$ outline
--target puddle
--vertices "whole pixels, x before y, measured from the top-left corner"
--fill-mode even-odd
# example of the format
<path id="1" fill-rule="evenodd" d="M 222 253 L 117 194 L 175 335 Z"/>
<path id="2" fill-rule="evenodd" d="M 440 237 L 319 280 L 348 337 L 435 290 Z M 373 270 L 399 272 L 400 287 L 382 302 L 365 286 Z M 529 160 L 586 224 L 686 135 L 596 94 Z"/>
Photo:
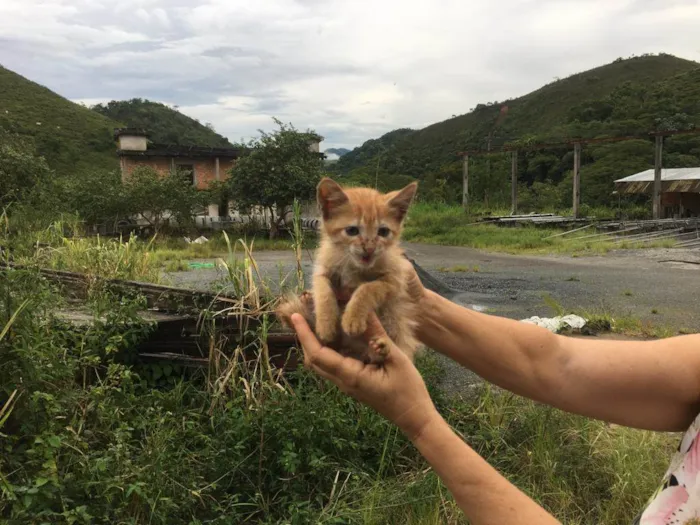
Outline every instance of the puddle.
<path id="1" fill-rule="evenodd" d="M 483 305 L 471 304 L 473 305 L 466 305 L 468 306 L 472 309 L 478 312 L 486 312 L 488 309 L 489 308 Z"/>

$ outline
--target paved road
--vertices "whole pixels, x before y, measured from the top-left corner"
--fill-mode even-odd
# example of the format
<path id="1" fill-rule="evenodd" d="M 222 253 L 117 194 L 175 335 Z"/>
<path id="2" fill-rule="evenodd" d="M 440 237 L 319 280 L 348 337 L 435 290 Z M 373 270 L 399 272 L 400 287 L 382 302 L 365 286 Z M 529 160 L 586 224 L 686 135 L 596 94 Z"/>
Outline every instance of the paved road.
<path id="1" fill-rule="evenodd" d="M 631 315 L 657 325 L 663 325 L 700 332 L 700 251 L 662 250 L 626 251 L 597 257 L 532 257 L 495 254 L 467 248 L 405 243 L 407 254 L 436 277 L 460 292 L 454 299 L 459 303 L 486 310 L 497 315 L 519 319 L 535 315 L 548 316 L 554 314 L 543 300 L 547 294 L 566 309 L 583 308 L 589 311 L 606 311 L 619 316 Z M 291 252 L 259 252 L 254 256 L 263 273 L 274 280 L 294 272 L 294 261 Z M 207 287 L 220 276 L 215 270 L 197 270 L 168 275 L 175 283 L 196 288 Z M 303 265 L 306 275 L 310 275 L 313 254 L 305 253 Z"/>
<path id="2" fill-rule="evenodd" d="M 547 294 L 565 308 L 584 308 L 590 311 L 606 311 L 618 315 L 632 315 L 659 325 L 700 332 L 700 253 L 674 250 L 630 251 L 599 257 L 528 257 L 493 254 L 466 248 L 413 244 L 406 244 L 407 254 L 432 275 L 459 292 L 451 300 L 469 307 L 516 319 L 522 319 L 536 315 L 545 317 L 555 315 L 542 299 Z M 439 385 L 447 392 L 468 396 L 473 386 L 482 382 L 475 374 L 436 354 L 445 371 Z M 293 275 L 296 266 L 290 252 L 261 252 L 254 256 L 263 274 L 276 281 L 280 275 Z M 175 283 L 194 288 L 208 287 L 222 275 L 215 270 L 197 270 L 169 275 Z M 303 266 L 306 276 L 310 275 L 312 264 L 311 253 L 304 256 Z M 470 271 L 452 271 L 458 266 Z"/>

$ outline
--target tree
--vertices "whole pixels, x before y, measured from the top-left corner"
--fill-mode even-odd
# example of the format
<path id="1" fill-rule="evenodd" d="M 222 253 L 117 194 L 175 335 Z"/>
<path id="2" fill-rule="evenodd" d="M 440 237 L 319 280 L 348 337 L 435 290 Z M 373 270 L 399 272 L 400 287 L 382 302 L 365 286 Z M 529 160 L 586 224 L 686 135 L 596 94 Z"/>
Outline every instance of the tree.
<path id="1" fill-rule="evenodd" d="M 130 214 L 137 215 L 147 221 L 157 233 L 163 227 L 167 219 L 172 218 L 181 225 L 191 222 L 198 208 L 205 205 L 208 196 L 206 192 L 199 192 L 182 172 L 176 171 L 163 176 L 153 169 L 146 166 L 139 166 L 131 172 L 124 184 L 123 197 L 127 205 L 127 209 Z"/>
<path id="2" fill-rule="evenodd" d="M 274 119 L 280 129 L 272 133 L 261 132 L 261 138 L 250 141 L 248 145 L 248 154 L 239 159 L 230 172 L 229 184 L 231 195 L 238 209 L 247 211 L 258 205 L 270 211 L 270 235 L 273 239 L 277 233 L 277 223 L 276 212 L 280 214 L 297 199 L 303 201 L 313 198 L 316 186 L 320 180 L 324 154 L 311 151 L 310 144 L 319 141 L 320 137 L 312 131 L 302 132 L 296 130 L 291 124 L 287 126 L 278 120 Z"/>
<path id="3" fill-rule="evenodd" d="M 129 215 L 129 203 L 121 181 L 121 173 L 117 170 L 108 171 L 100 170 L 94 170 L 75 176 L 63 177 L 57 180 L 43 191 L 43 201 L 48 209 L 76 214 L 90 226 L 108 222 L 113 223 Z"/>
<path id="4" fill-rule="evenodd" d="M 27 139 L 0 129 L 0 205 L 5 205 L 24 198 L 32 191 L 39 182 L 49 179 L 52 173 L 46 161 L 43 157 L 35 155 L 33 144 Z"/>

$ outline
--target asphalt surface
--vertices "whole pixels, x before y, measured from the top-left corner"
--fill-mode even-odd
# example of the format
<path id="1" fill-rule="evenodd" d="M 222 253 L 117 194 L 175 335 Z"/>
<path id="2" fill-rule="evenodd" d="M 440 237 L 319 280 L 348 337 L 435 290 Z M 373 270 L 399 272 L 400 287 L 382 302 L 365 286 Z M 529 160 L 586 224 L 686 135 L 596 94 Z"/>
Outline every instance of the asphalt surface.
<path id="1" fill-rule="evenodd" d="M 532 316 L 549 317 L 556 315 L 543 299 L 548 295 L 565 310 L 582 309 L 592 312 L 606 312 L 615 316 L 633 316 L 654 325 L 700 333 L 700 251 L 667 249 L 659 250 L 626 251 L 593 257 L 532 257 L 495 254 L 466 248 L 415 244 L 405 244 L 407 254 L 429 274 L 454 290 L 451 299 L 456 303 L 495 315 L 521 320 Z M 436 353 L 444 373 L 438 386 L 449 394 L 469 397 L 482 382 L 478 376 Z M 281 278 L 291 285 L 295 282 L 296 264 L 291 252 L 259 252 L 254 255 L 261 274 L 276 284 Z M 214 269 L 199 269 L 186 272 L 171 273 L 167 276 L 173 284 L 196 289 L 214 288 L 224 274 Z M 306 252 L 302 264 L 307 284 L 312 270 L 313 252 Z"/>
<path id="2" fill-rule="evenodd" d="M 496 315 L 517 319 L 535 316 L 553 316 L 554 312 L 545 301 L 547 295 L 566 310 L 581 309 L 591 312 L 606 312 L 616 316 L 631 316 L 656 325 L 700 333 L 700 251 L 670 249 L 616 252 L 604 256 L 584 257 L 536 257 L 495 254 L 467 248 L 416 244 L 404 244 L 407 254 L 432 275 L 456 291 L 455 302 Z M 295 263 L 291 252 L 262 251 L 254 255 L 262 274 L 274 283 L 285 277 L 288 284 L 294 281 Z M 173 284 L 199 289 L 211 288 L 224 275 L 216 269 L 200 269 L 173 273 L 167 276 Z M 313 252 L 305 252 L 303 266 L 307 281 L 311 273 Z"/>

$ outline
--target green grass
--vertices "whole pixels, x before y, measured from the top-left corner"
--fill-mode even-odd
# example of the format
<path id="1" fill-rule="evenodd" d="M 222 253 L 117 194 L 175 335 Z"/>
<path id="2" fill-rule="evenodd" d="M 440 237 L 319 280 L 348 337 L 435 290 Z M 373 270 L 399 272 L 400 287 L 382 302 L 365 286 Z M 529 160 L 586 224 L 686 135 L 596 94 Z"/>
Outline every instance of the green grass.
<path id="1" fill-rule="evenodd" d="M 593 234 L 586 230 L 565 236 L 551 237 L 566 230 L 529 226 L 506 227 L 489 224 L 476 224 L 477 218 L 465 214 L 461 207 L 437 204 L 417 203 L 410 210 L 402 238 L 406 241 L 411 242 L 453 246 L 461 246 L 501 253 L 539 255 L 553 254 L 579 256 L 605 254 L 612 250 L 671 247 L 674 242 L 667 240 L 643 243 L 639 242 L 628 242 L 616 243 L 600 238 L 583 238 Z"/>
<path id="2" fill-rule="evenodd" d="M 633 315 L 614 312 L 607 308 L 588 309 L 576 308 L 567 308 L 547 293 L 543 297 L 543 302 L 555 316 L 563 316 L 569 314 L 579 315 L 587 320 L 587 325 L 598 332 L 610 332 L 630 337 L 649 338 L 665 338 L 686 333 L 694 333 L 685 329 L 677 329 L 666 324 L 655 323 L 647 320 L 643 320 Z M 650 311 L 654 315 L 659 315 L 659 310 L 654 308 Z"/>

